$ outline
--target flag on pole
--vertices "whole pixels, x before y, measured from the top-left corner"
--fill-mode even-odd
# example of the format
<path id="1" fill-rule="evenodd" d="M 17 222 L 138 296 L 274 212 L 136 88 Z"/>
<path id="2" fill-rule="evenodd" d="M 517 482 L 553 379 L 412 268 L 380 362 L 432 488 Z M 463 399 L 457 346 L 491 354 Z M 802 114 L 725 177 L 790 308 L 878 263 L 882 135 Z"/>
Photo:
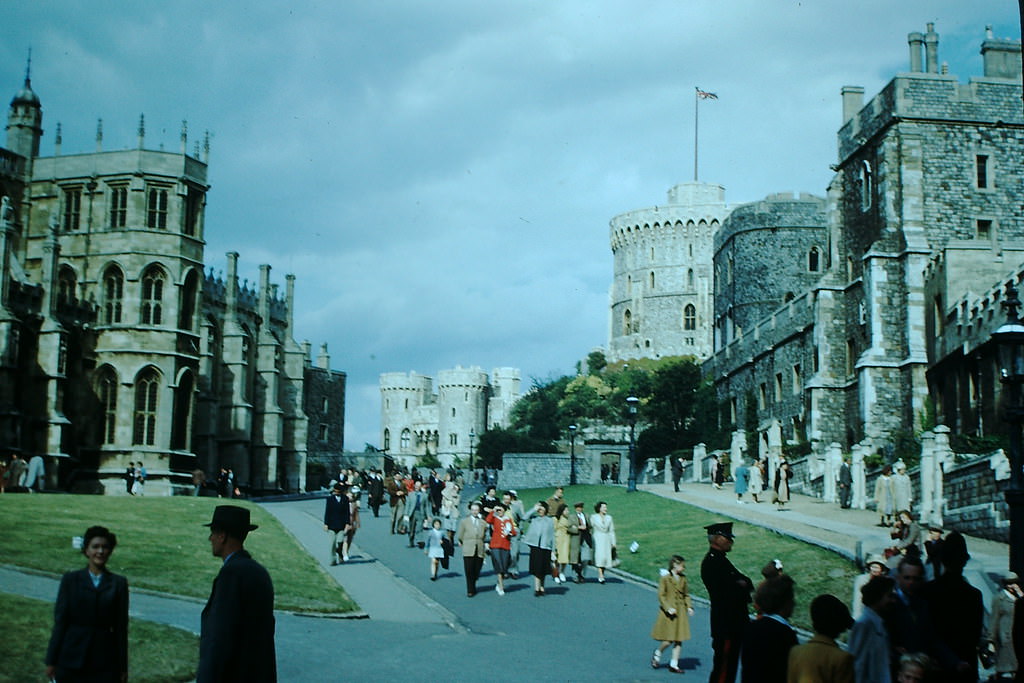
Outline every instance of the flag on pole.
<path id="1" fill-rule="evenodd" d="M 708 92 L 702 90 L 698 87 L 696 87 L 696 93 L 698 98 L 702 99 L 706 99 L 717 100 L 718 96 L 714 93 Z"/>

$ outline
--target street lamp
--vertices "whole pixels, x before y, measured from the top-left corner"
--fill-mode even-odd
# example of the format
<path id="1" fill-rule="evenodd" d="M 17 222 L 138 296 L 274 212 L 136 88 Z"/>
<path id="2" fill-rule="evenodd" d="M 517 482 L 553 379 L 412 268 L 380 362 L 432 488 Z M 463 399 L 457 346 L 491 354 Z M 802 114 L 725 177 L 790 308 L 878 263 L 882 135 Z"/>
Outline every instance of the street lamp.
<path id="1" fill-rule="evenodd" d="M 639 401 L 638 397 L 631 396 L 626 399 L 628 412 L 627 416 L 630 426 L 629 463 L 629 471 L 627 483 L 627 492 L 632 492 L 636 491 L 636 452 L 635 429 L 637 418 L 637 408 Z"/>
<path id="2" fill-rule="evenodd" d="M 577 425 L 573 424 L 568 427 L 570 435 L 571 448 L 570 471 L 570 485 L 576 485 L 577 483 L 576 462 L 575 455 L 575 439 L 578 427 Z"/>
<path id="3" fill-rule="evenodd" d="M 1004 300 L 1000 303 L 1007 313 L 1007 321 L 993 333 L 992 338 L 996 345 L 1000 364 L 1001 381 L 1007 389 L 1007 395 L 1003 401 L 1003 418 L 1009 425 L 1009 457 L 1011 469 L 1010 484 L 1004 495 L 1010 510 L 1010 570 L 1019 573 L 1024 571 L 1024 482 L 1022 478 L 1022 440 L 1021 427 L 1024 420 L 1024 407 L 1021 403 L 1021 387 L 1024 382 L 1024 325 L 1019 317 L 1018 310 L 1022 305 L 1012 281 L 1006 284 Z"/>
<path id="4" fill-rule="evenodd" d="M 473 443 L 476 435 L 475 431 L 472 427 L 469 433 L 469 449 L 470 469 L 471 475 L 474 471 L 473 452 L 474 443 Z"/>

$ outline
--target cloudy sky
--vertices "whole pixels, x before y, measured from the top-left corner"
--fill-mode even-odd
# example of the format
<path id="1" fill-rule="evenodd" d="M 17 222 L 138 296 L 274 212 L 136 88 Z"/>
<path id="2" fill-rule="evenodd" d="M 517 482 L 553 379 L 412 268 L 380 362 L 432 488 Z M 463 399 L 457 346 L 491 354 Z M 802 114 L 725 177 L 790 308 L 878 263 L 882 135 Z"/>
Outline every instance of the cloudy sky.
<path id="1" fill-rule="evenodd" d="M 700 104 L 700 179 L 723 184 L 728 201 L 752 201 L 781 190 L 824 194 L 836 156 L 842 85 L 862 85 L 869 97 L 908 64 L 907 34 L 935 21 L 941 58 L 962 81 L 981 74 L 980 44 L 987 24 L 1000 37 L 1020 37 L 1017 4 L 1008 0 L 865 0 L 465 1 L 131 2 L 6 2 L 0 27 L 0 90 L 13 95 L 23 82 L 27 49 L 32 48 L 32 83 L 44 106 L 43 154 L 52 154 L 55 126 L 62 123 L 64 154 L 95 149 L 96 119 L 103 118 L 104 149 L 134 147 L 139 113 L 146 116 L 147 146 L 177 150 L 182 119 L 187 119 L 192 141 L 211 132 L 210 191 L 206 220 L 206 263 L 222 271 L 227 250 L 240 251 L 240 276 L 257 281 L 259 263 L 272 264 L 272 280 L 283 285 L 285 273 L 297 274 L 296 339 L 329 344 L 333 367 L 349 373 L 345 447 L 355 450 L 379 441 L 379 373 L 414 370 L 428 374 L 457 365 L 521 367 L 525 382 L 571 372 L 577 360 L 607 341 L 607 293 L 612 273 L 607 221 L 618 213 L 664 203 L 668 187 L 693 178 L 694 86 L 717 93 L 719 100 Z"/>

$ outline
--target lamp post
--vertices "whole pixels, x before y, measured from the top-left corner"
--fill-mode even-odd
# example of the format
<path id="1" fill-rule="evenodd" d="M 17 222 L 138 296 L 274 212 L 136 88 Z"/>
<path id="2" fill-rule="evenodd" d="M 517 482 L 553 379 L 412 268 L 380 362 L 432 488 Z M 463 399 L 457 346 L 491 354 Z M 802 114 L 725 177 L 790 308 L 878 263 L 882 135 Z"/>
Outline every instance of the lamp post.
<path id="1" fill-rule="evenodd" d="M 631 396 L 626 399 L 628 413 L 627 416 L 630 427 L 629 462 L 629 471 L 627 483 L 627 492 L 636 492 L 636 454 L 635 427 L 637 419 L 637 408 L 639 401 L 638 397 Z"/>
<path id="2" fill-rule="evenodd" d="M 474 465 L 473 454 L 474 440 L 476 435 L 475 431 L 472 427 L 469 433 L 469 457 L 470 461 L 469 465 L 471 474 L 475 473 L 474 472 Z"/>
<path id="3" fill-rule="evenodd" d="M 575 455 L 575 439 L 578 427 L 577 425 L 573 424 L 568 427 L 570 435 L 571 448 L 570 469 L 570 485 L 576 485 L 577 483 L 576 462 Z"/>
<path id="4" fill-rule="evenodd" d="M 992 338 L 996 345 L 1000 364 L 1001 383 L 1006 387 L 1007 394 L 1002 401 L 1004 419 L 1009 425 L 1009 457 L 1011 469 L 1010 484 L 1004 495 L 1010 510 L 1010 570 L 1019 573 L 1024 571 L 1024 477 L 1022 473 L 1022 439 L 1021 428 L 1024 421 L 1024 408 L 1021 404 L 1021 386 L 1024 381 L 1024 325 L 1019 317 L 1018 310 L 1022 305 L 1012 281 L 1006 284 L 1005 295 L 1001 304 L 1007 313 L 1007 321 L 993 333 Z"/>

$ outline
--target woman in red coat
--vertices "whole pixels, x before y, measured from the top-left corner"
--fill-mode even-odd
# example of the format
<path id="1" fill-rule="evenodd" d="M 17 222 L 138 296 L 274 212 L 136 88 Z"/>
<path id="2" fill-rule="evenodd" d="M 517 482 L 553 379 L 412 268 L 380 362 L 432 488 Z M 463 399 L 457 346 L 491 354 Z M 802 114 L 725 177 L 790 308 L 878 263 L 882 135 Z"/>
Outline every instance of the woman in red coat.
<path id="1" fill-rule="evenodd" d="M 504 578 L 509 569 L 511 556 L 510 551 L 511 546 L 510 537 L 515 536 L 517 532 L 514 520 L 501 502 L 497 502 L 493 506 L 491 513 L 487 516 L 486 521 L 491 527 L 490 551 L 492 562 L 497 579 L 496 591 L 500 596 L 505 594 L 503 586 Z"/>

